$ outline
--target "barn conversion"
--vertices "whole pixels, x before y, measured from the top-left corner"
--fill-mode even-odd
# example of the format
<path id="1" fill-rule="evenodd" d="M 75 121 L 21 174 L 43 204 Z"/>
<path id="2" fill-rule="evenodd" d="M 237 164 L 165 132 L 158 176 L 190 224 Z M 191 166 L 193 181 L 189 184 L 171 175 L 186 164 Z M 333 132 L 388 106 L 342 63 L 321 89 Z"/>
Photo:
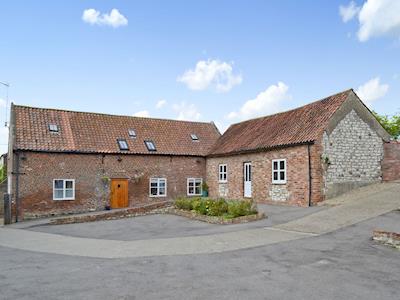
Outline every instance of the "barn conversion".
<path id="1" fill-rule="evenodd" d="M 193 122 L 111 115 L 29 107 L 13 105 L 11 109 L 8 164 L 8 190 L 20 219 L 52 215 L 134 206 L 173 199 L 180 196 L 198 196 L 202 194 L 203 184 L 208 183 L 210 196 L 240 199 L 253 198 L 256 202 L 309 206 L 359 186 L 381 181 L 383 172 L 384 144 L 389 141 L 390 137 L 373 115 L 352 90 L 348 90 L 293 110 L 234 124 L 221 136 L 214 123 Z"/>

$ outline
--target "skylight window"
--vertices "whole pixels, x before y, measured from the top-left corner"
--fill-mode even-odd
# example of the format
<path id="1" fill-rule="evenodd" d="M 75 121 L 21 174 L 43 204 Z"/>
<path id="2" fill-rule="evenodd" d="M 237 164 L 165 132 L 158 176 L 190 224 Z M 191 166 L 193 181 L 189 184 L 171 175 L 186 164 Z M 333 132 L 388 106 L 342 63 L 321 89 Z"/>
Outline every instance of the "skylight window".
<path id="1" fill-rule="evenodd" d="M 198 141 L 199 140 L 197 135 L 196 134 L 192 134 L 190 135 L 192 140 L 194 141 Z"/>
<path id="2" fill-rule="evenodd" d="M 57 132 L 59 131 L 58 126 L 59 125 L 53 124 L 49 124 L 49 131 L 52 132 Z"/>
<path id="3" fill-rule="evenodd" d="M 154 141 L 145 141 L 145 144 L 149 152 L 150 151 L 156 151 L 156 148 L 154 143 L 152 142 Z"/>
<path id="4" fill-rule="evenodd" d="M 136 133 L 134 129 L 129 129 L 128 132 L 130 137 L 132 138 L 136 138 Z"/>
<path id="5" fill-rule="evenodd" d="M 118 140 L 117 140 L 120 150 L 129 150 L 129 147 L 127 141 L 124 139 L 120 139 Z"/>

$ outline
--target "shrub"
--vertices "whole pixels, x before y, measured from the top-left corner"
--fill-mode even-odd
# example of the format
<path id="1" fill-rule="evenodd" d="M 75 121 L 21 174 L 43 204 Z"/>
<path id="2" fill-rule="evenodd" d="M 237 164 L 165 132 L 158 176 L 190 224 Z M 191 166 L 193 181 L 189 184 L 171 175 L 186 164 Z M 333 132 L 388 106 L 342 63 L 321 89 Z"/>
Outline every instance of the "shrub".
<path id="1" fill-rule="evenodd" d="M 221 216 L 228 212 L 228 203 L 223 199 L 219 199 L 217 200 L 211 200 L 209 204 L 209 209 L 208 207 L 207 215 L 212 216 Z"/>
<path id="2" fill-rule="evenodd" d="M 253 202 L 253 201 L 245 200 L 247 201 L 230 201 L 228 204 L 228 214 L 232 217 L 237 217 L 249 215 L 257 213 L 257 211 Z"/>
<path id="3" fill-rule="evenodd" d="M 191 210 L 195 211 L 200 214 L 204 215 L 213 216 L 223 216 L 226 218 L 233 218 L 257 213 L 257 209 L 255 203 L 252 201 L 227 201 L 222 198 L 214 200 L 207 198 L 199 198 L 179 198 L 175 200 L 175 207 L 179 209 L 186 210 Z"/>
<path id="4" fill-rule="evenodd" d="M 175 207 L 179 209 L 188 210 L 192 210 L 193 208 L 193 206 L 192 199 L 184 198 L 179 198 L 175 200 Z"/>

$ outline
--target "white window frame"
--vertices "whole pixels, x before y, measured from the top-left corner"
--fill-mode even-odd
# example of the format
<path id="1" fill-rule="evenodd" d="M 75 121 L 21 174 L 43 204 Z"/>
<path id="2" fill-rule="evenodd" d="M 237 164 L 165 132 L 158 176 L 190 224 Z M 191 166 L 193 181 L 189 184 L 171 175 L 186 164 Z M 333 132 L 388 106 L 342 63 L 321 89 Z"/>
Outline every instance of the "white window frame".
<path id="1" fill-rule="evenodd" d="M 152 152 L 156 151 L 156 147 L 154 142 L 151 140 L 145 140 L 144 142 L 146 146 L 148 151 Z"/>
<path id="2" fill-rule="evenodd" d="M 75 179 L 62 179 L 56 178 L 58 179 L 53 179 L 53 200 L 57 201 L 70 200 L 75 200 Z M 71 181 L 72 183 L 72 190 L 73 194 L 72 197 L 66 197 L 66 192 L 67 188 L 66 187 L 66 183 L 67 181 Z M 58 190 L 62 190 L 63 192 L 63 198 L 56 198 L 55 195 L 55 191 Z M 63 188 L 55 188 L 55 182 L 61 180 L 63 181 Z"/>
<path id="3" fill-rule="evenodd" d="M 149 180 L 149 197 L 167 197 L 167 178 L 161 177 L 151 177 Z M 157 183 L 156 190 L 157 188 L 157 194 L 155 195 L 154 196 L 151 192 L 152 187 L 151 185 L 152 181 L 156 181 Z M 165 182 L 165 194 L 160 194 L 160 181 L 161 181 L 164 180 Z"/>
<path id="4" fill-rule="evenodd" d="M 287 164 L 286 159 L 273 159 L 272 162 L 271 166 L 272 172 L 272 183 L 275 184 L 286 184 L 287 182 Z M 283 172 L 284 172 L 285 176 L 285 179 L 283 180 L 280 179 L 280 173 Z M 277 162 L 278 169 L 274 170 L 274 162 Z M 282 169 L 280 168 L 280 164 L 283 160 L 284 164 L 284 168 Z M 278 175 L 278 179 L 276 180 L 274 180 L 274 173 L 277 173 Z"/>
<path id="5" fill-rule="evenodd" d="M 202 194 L 202 189 L 203 179 L 201 178 L 187 178 L 187 196 L 201 196 Z M 196 181 L 200 181 L 200 193 L 196 193 Z M 190 182 L 193 182 L 193 193 L 190 193 L 189 190 L 189 186 Z"/>
<path id="6" fill-rule="evenodd" d="M 220 183 L 226 183 L 228 180 L 228 173 L 227 164 L 219 164 L 218 169 L 218 179 Z M 225 171 L 223 171 L 223 167 L 225 167 Z M 222 167 L 222 171 L 221 169 Z"/>

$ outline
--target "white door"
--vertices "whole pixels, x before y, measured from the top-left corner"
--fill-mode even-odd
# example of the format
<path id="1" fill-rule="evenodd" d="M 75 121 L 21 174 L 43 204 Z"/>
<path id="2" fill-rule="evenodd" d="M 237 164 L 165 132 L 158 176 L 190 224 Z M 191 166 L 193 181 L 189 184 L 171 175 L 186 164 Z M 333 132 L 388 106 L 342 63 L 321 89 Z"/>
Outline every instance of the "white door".
<path id="1" fill-rule="evenodd" d="M 249 162 L 245 163 L 244 164 L 244 197 L 251 197 L 252 193 L 252 189 L 251 178 L 252 176 L 251 171 L 252 173 L 251 167 L 251 163 Z"/>

